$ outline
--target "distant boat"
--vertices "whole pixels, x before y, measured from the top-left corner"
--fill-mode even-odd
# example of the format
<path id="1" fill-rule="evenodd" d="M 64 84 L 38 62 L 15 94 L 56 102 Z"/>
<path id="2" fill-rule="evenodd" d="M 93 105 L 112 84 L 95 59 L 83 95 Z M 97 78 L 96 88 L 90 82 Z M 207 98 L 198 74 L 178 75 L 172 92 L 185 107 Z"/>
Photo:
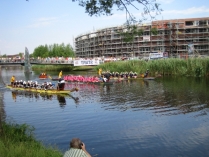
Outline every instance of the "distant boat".
<path id="1" fill-rule="evenodd" d="M 42 73 L 39 75 L 39 79 L 48 79 L 48 75 L 46 73 Z"/>
<path id="2" fill-rule="evenodd" d="M 147 80 L 154 80 L 156 78 L 154 77 L 145 77 L 142 79 Z"/>

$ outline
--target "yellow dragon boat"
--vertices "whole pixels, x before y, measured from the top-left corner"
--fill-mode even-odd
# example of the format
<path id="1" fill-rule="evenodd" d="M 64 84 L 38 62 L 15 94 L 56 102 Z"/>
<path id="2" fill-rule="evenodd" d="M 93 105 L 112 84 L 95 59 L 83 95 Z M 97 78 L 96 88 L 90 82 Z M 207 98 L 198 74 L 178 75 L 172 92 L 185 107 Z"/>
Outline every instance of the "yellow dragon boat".
<path id="1" fill-rule="evenodd" d="M 45 90 L 43 89 L 29 88 L 17 87 L 13 87 L 10 85 L 5 86 L 13 91 L 18 91 L 33 92 L 41 93 L 56 94 L 70 94 L 71 92 L 78 91 L 78 88 L 74 88 L 70 90 L 64 90 L 50 89 Z"/>

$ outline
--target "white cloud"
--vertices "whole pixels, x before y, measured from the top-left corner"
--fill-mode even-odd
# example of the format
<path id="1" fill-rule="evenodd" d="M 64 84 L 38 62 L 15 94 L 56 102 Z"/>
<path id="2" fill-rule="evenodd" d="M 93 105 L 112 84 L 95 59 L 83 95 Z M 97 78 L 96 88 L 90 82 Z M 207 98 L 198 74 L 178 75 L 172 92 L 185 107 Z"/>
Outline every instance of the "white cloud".
<path id="1" fill-rule="evenodd" d="M 209 13 L 209 8 L 203 6 L 201 7 L 194 7 L 183 10 L 166 10 L 161 13 L 163 14 L 181 14 L 185 15 L 194 14 Z"/>
<path id="2" fill-rule="evenodd" d="M 36 20 L 35 21 L 34 23 L 28 26 L 28 27 L 32 27 L 35 28 L 48 26 L 52 24 L 53 23 L 57 22 L 57 18 L 55 17 L 51 17 L 49 18 L 40 18 Z"/>

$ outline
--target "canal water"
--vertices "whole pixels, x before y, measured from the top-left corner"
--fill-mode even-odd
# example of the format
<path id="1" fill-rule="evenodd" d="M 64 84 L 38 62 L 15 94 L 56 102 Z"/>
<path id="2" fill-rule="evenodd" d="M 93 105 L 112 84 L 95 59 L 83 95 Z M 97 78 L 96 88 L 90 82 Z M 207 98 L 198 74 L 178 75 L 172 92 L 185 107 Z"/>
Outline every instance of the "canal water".
<path id="1" fill-rule="evenodd" d="M 195 157 L 199 156 L 204 157 L 209 156 L 209 80 L 204 78 L 164 77 L 146 81 L 141 79 L 118 82 L 111 85 L 103 85 L 70 83 L 66 84 L 66 88 L 70 88 L 78 87 L 80 91 L 71 93 L 71 96 L 55 95 L 44 95 L 20 92 L 12 92 L 3 85 L 9 83 L 11 75 L 15 75 L 17 80 L 38 80 L 39 72 L 34 72 L 29 75 L 25 75 L 22 68 L 19 67 L 1 68 L 1 76 L 0 101 L 3 108 L 2 115 L 7 120 L 12 120 L 19 124 L 26 123 L 35 127 L 35 136 L 46 145 L 56 145 L 63 153 L 68 149 L 70 140 L 74 137 L 79 137 L 85 144 L 88 151 L 92 156 L 105 157 L 134 157 L 138 156 L 155 157 Z M 88 72 L 78 72 L 74 75 L 95 75 L 94 73 Z M 57 77 L 59 73 L 51 73 L 51 77 Z"/>

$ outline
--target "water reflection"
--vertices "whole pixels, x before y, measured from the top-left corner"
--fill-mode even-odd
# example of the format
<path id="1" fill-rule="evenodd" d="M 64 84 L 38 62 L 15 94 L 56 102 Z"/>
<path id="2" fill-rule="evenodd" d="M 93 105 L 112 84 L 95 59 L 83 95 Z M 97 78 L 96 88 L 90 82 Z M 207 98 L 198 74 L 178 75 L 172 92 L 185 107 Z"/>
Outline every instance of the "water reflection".
<path id="1" fill-rule="evenodd" d="M 28 98 L 31 101 L 35 101 L 39 100 L 48 101 L 58 100 L 60 107 L 63 108 L 64 108 L 66 104 L 67 106 L 66 98 L 72 98 L 75 102 L 76 104 L 79 100 L 79 98 L 71 96 L 72 95 L 63 94 L 65 95 L 57 94 L 53 94 L 39 93 L 33 92 L 17 91 L 11 91 L 12 97 L 15 103 L 19 97 L 20 99 L 24 98 Z"/>
<path id="2" fill-rule="evenodd" d="M 66 104 L 66 100 L 64 96 L 58 95 L 57 94 L 57 99 L 59 102 L 60 106 L 65 106 Z"/>
<path id="3" fill-rule="evenodd" d="M 182 114 L 199 111 L 201 112 L 200 115 L 205 115 L 206 111 L 204 110 L 209 108 L 209 84 L 207 80 L 200 78 L 190 79 L 192 78 L 179 78 L 165 77 L 160 79 L 152 80 L 127 80 L 119 82 L 116 82 L 112 85 L 104 85 L 81 83 L 70 83 L 66 84 L 66 89 L 78 88 L 79 90 L 76 97 L 71 96 L 73 95 L 67 96 L 74 100 L 77 105 L 85 103 L 93 103 L 98 102 L 102 104 L 101 107 L 107 110 L 116 110 L 123 111 L 130 110 L 134 111 L 145 110 L 149 110 L 156 114 L 163 115 L 175 115 Z M 66 97 L 55 95 L 57 96 L 50 95 L 34 94 L 26 92 L 28 93 L 21 93 L 26 97 L 39 99 L 40 96 L 44 101 L 55 99 L 59 101 L 60 106 L 64 107 L 67 103 L 65 99 Z M 15 102 L 17 100 L 16 96 L 13 92 L 12 97 Z"/>
<path id="4" fill-rule="evenodd" d="M 82 103 L 89 103 L 93 102 L 98 101 L 103 104 L 103 108 L 107 110 L 118 110 L 122 111 L 131 110 L 135 111 L 144 110 L 149 110 L 153 111 L 153 113 L 161 115 L 175 115 L 183 113 L 183 114 L 192 112 L 201 111 L 204 116 L 205 112 L 205 108 L 209 108 L 209 89 L 206 81 L 202 79 L 176 78 L 172 78 L 172 82 L 171 78 L 163 78 L 156 80 L 129 80 L 120 82 L 113 85 L 107 86 L 87 84 L 75 84 L 71 83 L 67 85 L 71 88 L 77 87 L 80 89 L 79 93 Z"/>

